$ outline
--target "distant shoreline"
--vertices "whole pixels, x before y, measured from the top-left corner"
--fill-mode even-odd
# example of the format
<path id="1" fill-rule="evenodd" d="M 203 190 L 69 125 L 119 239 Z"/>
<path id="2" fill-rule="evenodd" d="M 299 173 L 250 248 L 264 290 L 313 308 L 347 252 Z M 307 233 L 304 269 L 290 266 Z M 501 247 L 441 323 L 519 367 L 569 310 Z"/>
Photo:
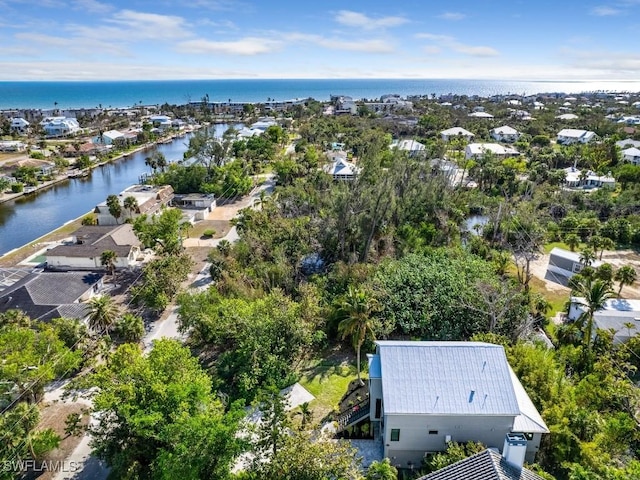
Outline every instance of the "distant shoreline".
<path id="1" fill-rule="evenodd" d="M 138 105 L 160 105 L 165 103 L 179 105 L 200 101 L 205 97 L 211 102 L 233 102 L 264 103 L 269 99 L 277 101 L 311 98 L 320 101 L 328 101 L 331 95 L 346 95 L 358 99 L 374 99 L 386 94 L 398 94 L 402 96 L 461 95 L 485 97 L 496 95 L 537 95 L 547 93 L 564 93 L 568 94 L 606 92 L 640 92 L 640 80 L 568 80 L 564 81 L 538 80 L 410 79 L 380 79 L 222 79 L 200 80 L 113 80 L 0 81 L 0 109 L 38 109 L 107 108 L 132 108 Z"/>

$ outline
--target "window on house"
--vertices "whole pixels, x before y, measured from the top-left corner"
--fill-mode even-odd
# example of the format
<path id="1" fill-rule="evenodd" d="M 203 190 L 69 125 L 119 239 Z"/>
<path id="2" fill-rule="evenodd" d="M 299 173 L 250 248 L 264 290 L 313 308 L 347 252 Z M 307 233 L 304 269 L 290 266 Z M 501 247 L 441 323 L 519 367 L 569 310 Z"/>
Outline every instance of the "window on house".
<path id="1" fill-rule="evenodd" d="M 381 414 L 382 407 L 381 403 L 381 399 L 376 399 L 375 408 L 375 417 L 373 417 L 377 419 L 380 418 Z"/>
<path id="2" fill-rule="evenodd" d="M 429 435 L 438 435 L 438 430 L 429 430 Z"/>
<path id="3" fill-rule="evenodd" d="M 391 429 L 391 435 L 390 440 L 393 441 L 399 441 L 400 433 L 400 429 Z"/>

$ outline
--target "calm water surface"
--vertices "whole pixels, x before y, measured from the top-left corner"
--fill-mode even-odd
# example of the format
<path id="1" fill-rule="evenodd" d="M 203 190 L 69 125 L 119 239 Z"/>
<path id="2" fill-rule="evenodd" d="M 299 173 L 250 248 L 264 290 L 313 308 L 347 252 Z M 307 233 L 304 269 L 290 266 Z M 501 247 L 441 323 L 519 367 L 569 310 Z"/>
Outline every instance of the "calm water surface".
<path id="1" fill-rule="evenodd" d="M 105 200 L 109 194 L 118 194 L 126 188 L 138 182 L 139 175 L 151 172 L 144 162 L 153 150 L 146 150 L 132 154 L 127 158 L 96 168 L 89 177 L 70 180 L 56 185 L 39 193 L 21 197 L 13 201 L 0 204 L 0 255 L 30 242 L 70 221 L 91 211 L 95 205 Z M 182 159 L 187 147 L 188 137 L 184 137 L 167 144 L 158 145 L 157 149 L 170 161 Z M 221 135 L 226 129 L 228 125 L 216 125 L 216 134 Z"/>

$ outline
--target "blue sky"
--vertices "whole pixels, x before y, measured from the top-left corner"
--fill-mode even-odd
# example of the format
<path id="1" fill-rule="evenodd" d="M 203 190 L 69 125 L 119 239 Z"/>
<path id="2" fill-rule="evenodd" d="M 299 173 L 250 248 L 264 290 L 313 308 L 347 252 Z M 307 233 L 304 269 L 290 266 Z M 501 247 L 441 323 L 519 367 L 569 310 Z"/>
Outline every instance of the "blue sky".
<path id="1" fill-rule="evenodd" d="M 481 78 L 540 80 L 637 80 L 640 72 L 640 0 L 593 1 L 589 0 L 450 0 L 446 2 L 370 0 L 365 1 L 253 0 L 187 0 L 183 2 L 168 0 L 0 0 L 0 80 L 196 79 L 213 78 Z"/>

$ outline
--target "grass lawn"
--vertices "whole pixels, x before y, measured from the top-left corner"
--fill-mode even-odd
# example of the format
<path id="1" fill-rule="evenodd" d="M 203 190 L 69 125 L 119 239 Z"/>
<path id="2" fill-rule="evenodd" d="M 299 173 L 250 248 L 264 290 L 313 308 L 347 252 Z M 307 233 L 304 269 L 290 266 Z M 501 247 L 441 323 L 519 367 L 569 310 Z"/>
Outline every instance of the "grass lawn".
<path id="1" fill-rule="evenodd" d="M 553 316 L 558 312 L 564 311 L 565 304 L 569 299 L 569 295 L 567 292 L 547 289 L 545 285 L 545 281 L 534 276 L 531 279 L 529 284 L 532 292 L 541 294 L 551 305 L 551 311 L 546 314 L 549 316 Z"/>
<path id="2" fill-rule="evenodd" d="M 554 248 L 560 248 L 565 250 L 570 251 L 569 247 L 566 243 L 562 242 L 553 242 L 546 244 L 544 247 L 544 251 L 547 255 Z M 583 243 L 581 243 L 574 251 L 579 252 L 587 246 L 587 244 Z"/>
<path id="3" fill-rule="evenodd" d="M 306 369 L 299 383 L 312 394 L 317 398 L 310 404 L 313 414 L 314 421 L 320 422 L 330 413 L 337 408 L 340 401 L 347 391 L 350 382 L 357 377 L 355 365 L 350 365 L 343 362 L 337 363 L 331 363 L 327 361 L 321 361 L 316 364 Z"/>
<path id="4" fill-rule="evenodd" d="M 229 221 L 221 220 L 203 220 L 199 221 L 189 229 L 188 234 L 189 238 L 200 238 L 203 234 L 205 230 L 212 229 L 216 232 L 212 238 L 222 238 L 229 232 L 231 225 Z"/>

